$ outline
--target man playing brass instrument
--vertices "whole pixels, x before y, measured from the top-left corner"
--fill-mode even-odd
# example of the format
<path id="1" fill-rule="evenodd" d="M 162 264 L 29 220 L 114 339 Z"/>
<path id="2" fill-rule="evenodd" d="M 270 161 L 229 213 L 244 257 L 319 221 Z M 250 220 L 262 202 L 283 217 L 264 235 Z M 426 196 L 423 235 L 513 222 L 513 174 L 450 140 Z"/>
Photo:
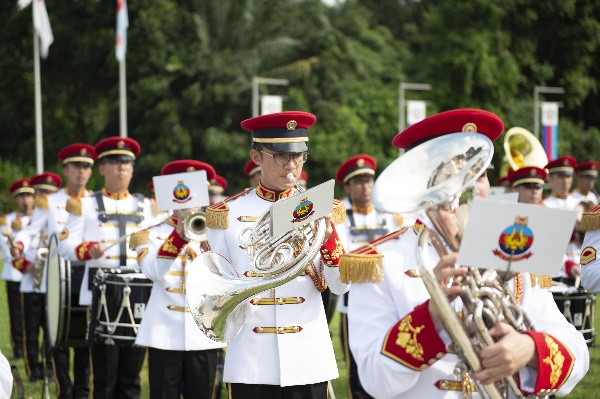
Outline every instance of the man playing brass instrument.
<path id="1" fill-rule="evenodd" d="M 377 240 L 342 257 L 340 268 L 352 267 L 359 270 L 374 264 L 383 268 L 383 276 L 373 276 L 374 283 L 353 284 L 349 307 L 350 346 L 357 363 L 362 384 L 371 395 L 378 398 L 448 398 L 481 397 L 474 381 L 487 384 L 518 373 L 519 390 L 540 395 L 567 394 L 586 373 L 589 366 L 588 350 L 581 334 L 567 322 L 556 306 L 551 294 L 534 284 L 527 273 L 519 274 L 509 282 L 509 286 L 535 326 L 536 331 L 526 330 L 521 334 L 506 323 L 497 323 L 489 331 L 496 341 L 480 350 L 481 369 L 470 375 L 460 370 L 455 374 L 455 368 L 460 359 L 453 352 L 450 337 L 441 321 L 441 317 L 421 279 L 416 252 L 418 232 L 425 227 L 434 230 L 433 224 L 423 210 L 413 228 L 405 228 Z M 418 149 L 419 144 L 436 137 L 464 131 L 483 134 L 493 141 L 502 133 L 503 123 L 496 115 L 480 110 L 465 109 L 445 112 L 428 118 L 409 127 L 394 138 L 393 145 L 409 149 L 405 156 Z M 467 268 L 455 266 L 456 254 L 444 255 L 441 260 L 430 244 L 430 256 L 437 264 L 433 270 L 443 292 L 451 301 L 450 306 L 459 316 L 463 314 L 462 300 L 456 297 L 461 286 L 449 285 L 450 278 L 467 274 Z M 441 219 L 453 220 L 452 206 L 439 210 Z M 373 267 L 374 272 L 381 269 Z"/>
<path id="2" fill-rule="evenodd" d="M 58 154 L 58 158 L 63 165 L 62 173 L 66 180 L 66 186 L 51 195 L 44 195 L 36 197 L 36 206 L 29 225 L 15 236 L 15 246 L 11 252 L 15 259 L 20 259 L 24 267 L 37 261 L 37 250 L 36 239 L 44 230 L 47 237 L 60 233 L 68 216 L 66 209 L 66 203 L 69 198 L 79 198 L 91 195 L 92 191 L 86 189 L 87 183 L 91 176 L 95 155 L 92 145 L 81 143 L 65 146 Z M 84 398 L 89 397 L 89 348 L 74 348 L 74 384 L 69 378 L 69 348 L 54 348 L 52 352 L 59 390 L 59 399 Z M 45 292 L 45 284 L 42 284 L 42 291 Z"/>
<path id="3" fill-rule="evenodd" d="M 137 345 L 148 347 L 148 358 L 150 393 L 151 398 L 173 399 L 186 398 L 211 399 L 214 391 L 218 360 L 224 346 L 209 339 L 200 332 L 190 314 L 185 293 L 185 280 L 190 266 L 197 255 L 204 251 L 196 237 L 187 237 L 184 225 L 187 215 L 200 209 L 175 210 L 174 215 L 162 223 L 133 234 L 130 240 L 130 247 L 138 253 L 137 259 L 142 271 L 154 284 L 144 317 L 142 320 L 136 341 Z M 192 160 L 180 160 L 167 163 L 160 172 L 163 175 L 205 170 L 208 182 L 215 177 L 215 171 L 208 163 Z"/>
<path id="4" fill-rule="evenodd" d="M 334 206 L 333 218 L 326 218 L 325 240 L 320 248 L 322 262 L 317 257 L 305 273 L 278 287 L 261 292 L 249 301 L 241 303 L 246 316 L 242 330 L 236 338 L 229 342 L 224 367 L 224 381 L 228 383 L 230 398 L 296 398 L 327 398 L 327 381 L 339 377 L 320 293 L 328 286 L 334 293 L 341 294 L 347 290 L 347 285 L 340 282 L 337 265 L 343 250 L 342 242 L 345 238 L 343 228 L 336 225 L 343 221 L 343 205 Z M 290 111 L 260 116 L 243 121 L 241 126 L 252 132 L 253 144 L 250 154 L 252 161 L 261 167 L 261 180 L 256 189 L 248 189 L 207 208 L 208 237 L 211 250 L 224 256 L 234 265 L 243 280 L 255 280 L 261 276 L 249 263 L 247 249 L 241 248 L 238 238 L 244 228 L 254 226 L 258 217 L 276 201 L 295 195 L 294 182 L 286 178 L 290 173 L 297 179 L 308 156 L 307 131 L 316 121 L 316 116 L 305 112 Z"/>

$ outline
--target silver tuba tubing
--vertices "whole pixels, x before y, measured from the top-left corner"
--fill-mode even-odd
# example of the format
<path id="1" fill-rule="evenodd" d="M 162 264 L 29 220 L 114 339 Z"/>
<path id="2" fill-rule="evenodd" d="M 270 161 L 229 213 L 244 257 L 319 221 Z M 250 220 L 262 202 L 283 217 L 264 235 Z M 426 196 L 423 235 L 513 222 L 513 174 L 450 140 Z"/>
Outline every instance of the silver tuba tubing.
<path id="1" fill-rule="evenodd" d="M 455 374 L 463 380 L 471 373 L 481 369 L 480 350 L 494 342 L 488 330 L 498 321 L 508 322 L 518 331 L 533 328 L 526 315 L 514 298 L 505 278 L 493 270 L 480 271 L 470 267 L 466 276 L 454 278 L 453 283 L 461 286 L 460 296 L 463 303 L 465 321 L 461 320 L 453 309 L 433 272 L 435 264 L 429 257 L 432 246 L 439 256 L 458 250 L 462 233 L 454 223 L 456 218 L 450 218 L 451 224 L 445 224 L 449 219 L 439 217 L 441 209 L 452 210 L 457 204 L 459 196 L 464 189 L 474 184 L 490 163 L 493 155 L 493 143 L 486 137 L 477 133 L 461 133 L 432 139 L 408 151 L 393 162 L 378 178 L 373 189 L 373 203 L 378 210 L 390 213 L 399 213 L 424 210 L 436 230 L 424 228 L 419 233 L 416 251 L 418 268 L 433 305 L 438 309 L 444 327 L 453 341 L 453 347 L 461 360 L 456 366 Z M 492 384 L 482 385 L 475 381 L 477 389 L 482 396 L 491 399 L 503 399 L 510 388 L 518 398 L 524 398 L 512 376 Z M 470 390 L 466 390 L 465 397 L 470 397 Z"/>
<path id="2" fill-rule="evenodd" d="M 213 252 L 206 252 L 197 256 L 189 269 L 186 281 L 186 294 L 191 314 L 200 330 L 209 338 L 218 342 L 228 342 L 238 335 L 244 325 L 246 300 L 262 292 L 282 285 L 300 276 L 319 254 L 319 249 L 324 241 L 326 226 L 323 218 L 277 237 L 269 237 L 270 210 L 266 210 L 253 227 L 245 229 L 239 235 L 240 246 L 247 250 L 252 277 L 241 276 L 236 267 L 220 254 Z"/>

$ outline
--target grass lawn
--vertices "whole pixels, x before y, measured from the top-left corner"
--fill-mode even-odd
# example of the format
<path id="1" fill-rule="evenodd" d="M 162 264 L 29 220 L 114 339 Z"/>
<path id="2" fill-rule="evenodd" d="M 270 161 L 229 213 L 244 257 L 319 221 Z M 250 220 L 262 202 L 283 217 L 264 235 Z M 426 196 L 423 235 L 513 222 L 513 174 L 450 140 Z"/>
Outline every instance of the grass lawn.
<path id="1" fill-rule="evenodd" d="M 25 398 L 42 398 L 43 382 L 30 383 L 27 379 L 23 360 L 12 361 L 12 351 L 10 341 L 8 311 L 6 301 L 5 283 L 0 281 L 0 350 L 9 359 L 11 364 L 16 365 L 24 382 Z M 590 348 L 590 371 L 567 398 L 575 399 L 600 398 L 600 341 L 599 346 Z M 339 317 L 337 313 L 330 326 L 340 377 L 332 382 L 333 388 L 337 399 L 344 399 L 348 398 L 347 389 L 347 375 L 339 338 Z M 142 398 L 148 398 L 148 376 L 146 363 L 144 363 L 142 374 Z M 56 399 L 55 384 L 50 384 L 50 397 Z M 595 329 L 600 332 L 600 322 L 596 318 Z M 224 388 L 220 399 L 228 398 Z M 600 310 L 596 313 L 600 318 Z M 595 306 L 600 306 L 600 300 Z"/>

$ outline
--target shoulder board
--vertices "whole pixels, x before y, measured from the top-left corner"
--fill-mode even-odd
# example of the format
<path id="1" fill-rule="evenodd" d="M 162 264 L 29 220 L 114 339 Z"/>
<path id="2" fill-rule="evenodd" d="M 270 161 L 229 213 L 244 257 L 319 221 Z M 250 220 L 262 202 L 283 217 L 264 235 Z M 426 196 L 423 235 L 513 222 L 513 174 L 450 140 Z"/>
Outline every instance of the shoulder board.
<path id="1" fill-rule="evenodd" d="M 81 216 L 82 214 L 82 203 L 80 199 L 78 198 L 74 198 L 72 197 L 67 200 L 65 208 L 67 212 L 68 212 L 77 216 Z"/>
<path id="2" fill-rule="evenodd" d="M 584 232 L 587 231 L 600 230 L 600 205 L 593 207 L 587 211 L 583 213 L 582 219 L 579 225 L 579 229 Z"/>
<path id="3" fill-rule="evenodd" d="M 341 224 L 345 222 L 346 220 L 346 208 L 344 203 L 342 200 L 336 199 L 334 197 L 333 201 L 332 220 L 334 224 Z"/>
<path id="4" fill-rule="evenodd" d="M 365 245 L 343 255 L 340 260 L 339 267 L 341 281 L 347 283 L 351 282 L 356 283 L 379 282 L 383 280 L 383 255 L 377 248 L 377 246 L 392 239 L 397 239 L 408 230 L 408 227 L 404 227 L 396 231 L 376 239 Z"/>
<path id="5" fill-rule="evenodd" d="M 48 199 L 46 195 L 39 195 L 35 197 L 34 207 L 37 208 L 45 210 L 49 209 L 48 208 Z"/>
<path id="6" fill-rule="evenodd" d="M 14 231 L 19 231 L 22 229 L 23 225 L 22 220 L 20 219 L 16 219 L 11 222 L 11 229 Z"/>
<path id="7" fill-rule="evenodd" d="M 0 215 L 0 226 L 6 226 L 7 224 L 7 216 L 5 215 Z"/>
<path id="8" fill-rule="evenodd" d="M 210 206 L 206 210 L 206 224 L 207 228 L 218 229 L 228 229 L 228 214 L 229 208 L 226 203 L 236 199 L 247 194 L 254 189 L 248 188 L 241 192 L 227 198 L 221 201 Z"/>
<path id="9" fill-rule="evenodd" d="M 136 247 L 140 245 L 144 245 L 148 244 L 149 240 L 150 230 L 148 229 L 143 229 L 145 230 L 138 231 L 132 234 L 129 240 L 129 248 L 134 251 Z"/>

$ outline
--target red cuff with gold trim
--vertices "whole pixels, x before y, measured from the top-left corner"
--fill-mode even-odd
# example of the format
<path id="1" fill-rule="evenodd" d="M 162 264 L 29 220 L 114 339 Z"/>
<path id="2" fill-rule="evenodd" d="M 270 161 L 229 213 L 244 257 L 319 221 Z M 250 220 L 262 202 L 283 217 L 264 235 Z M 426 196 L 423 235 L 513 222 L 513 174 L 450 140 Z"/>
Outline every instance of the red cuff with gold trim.
<path id="1" fill-rule="evenodd" d="M 565 263 L 565 272 L 569 277 L 571 274 L 571 270 L 575 265 L 576 267 L 577 263 L 571 260 L 566 260 Z"/>
<path id="2" fill-rule="evenodd" d="M 27 267 L 27 266 L 32 263 L 28 261 L 23 257 L 17 257 L 12 260 L 12 264 L 14 268 L 18 270 L 19 272 L 23 273 Z"/>
<path id="3" fill-rule="evenodd" d="M 547 394 L 551 391 L 556 391 L 562 386 L 569 376 L 574 364 L 574 356 L 563 343 L 553 336 L 540 332 L 528 330 L 524 332 L 534 340 L 538 361 L 537 377 L 534 394 Z"/>
<path id="4" fill-rule="evenodd" d="M 181 251 L 181 250 L 187 243 L 177 232 L 174 228 L 172 232 L 167 239 L 165 239 L 158 252 L 157 255 L 158 258 L 164 258 L 175 259 Z"/>
<path id="5" fill-rule="evenodd" d="M 417 307 L 397 323 L 390 329 L 385 337 L 381 353 L 386 356 L 414 370 L 419 371 L 426 369 L 440 359 L 447 353 L 445 345 L 439 336 L 430 315 L 428 308 L 428 300 Z"/>
<path id="6" fill-rule="evenodd" d="M 322 245 L 320 249 L 321 257 L 322 261 L 328 266 L 333 267 L 337 267 L 340 261 L 341 256 L 345 254 L 345 250 L 340 240 L 338 235 L 334 224 L 332 222 L 333 231 L 329 239 L 325 241 Z"/>
<path id="7" fill-rule="evenodd" d="M 82 261 L 86 261 L 91 259 L 91 256 L 89 255 L 89 251 L 92 246 L 98 242 L 83 242 L 83 243 L 76 247 L 75 250 L 76 256 L 78 260 Z"/>

